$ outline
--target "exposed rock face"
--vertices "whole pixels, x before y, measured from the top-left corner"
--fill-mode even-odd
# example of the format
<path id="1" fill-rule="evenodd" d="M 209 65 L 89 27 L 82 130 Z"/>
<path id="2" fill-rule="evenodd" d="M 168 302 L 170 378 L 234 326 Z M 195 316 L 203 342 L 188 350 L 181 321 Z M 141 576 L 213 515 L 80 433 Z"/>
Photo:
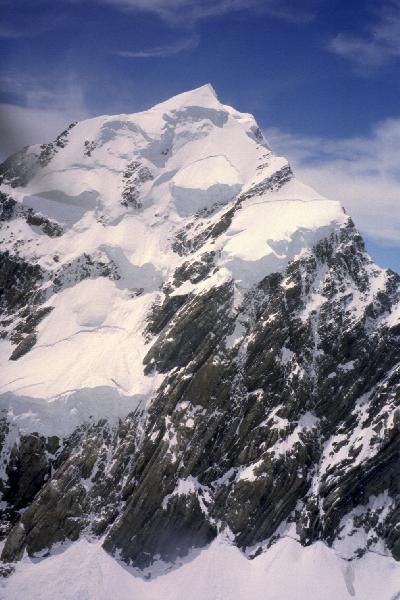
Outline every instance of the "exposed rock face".
<path id="1" fill-rule="evenodd" d="M 122 199 L 121 204 L 127 207 L 140 208 L 141 206 L 140 200 L 141 192 L 141 186 L 145 183 L 151 181 L 153 177 L 148 167 L 144 166 L 143 167 L 139 161 L 134 161 L 128 165 L 123 175 L 124 181 L 124 187 L 122 193 Z"/>
<path id="2" fill-rule="evenodd" d="M 338 545 L 343 537 L 343 520 L 354 513 L 351 529 L 368 531 L 367 545 L 353 549 L 356 556 L 383 539 L 395 557 L 399 556 L 399 539 L 393 526 L 397 522 L 399 490 L 398 461 L 399 454 L 400 352 L 398 327 L 381 326 L 382 316 L 400 301 L 400 277 L 389 272 L 379 299 L 371 297 L 371 283 L 378 275 L 364 251 L 360 237 L 351 225 L 316 246 L 313 255 L 292 263 L 283 274 L 268 276 L 249 292 L 234 317 L 232 311 L 233 286 L 223 286 L 195 299 L 182 296 L 172 309 L 163 308 L 164 319 L 153 320 L 148 332 L 158 336 L 144 364 L 170 373 L 146 416 L 134 414 L 114 429 L 105 423 L 76 431 L 52 456 L 45 452 L 46 441 L 37 436 L 22 439 L 10 454 L 8 490 L 4 497 L 15 511 L 39 491 L 8 537 L 3 554 L 4 560 L 17 560 L 26 546 L 29 553 L 43 552 L 62 539 L 75 539 L 85 529 L 97 534 L 108 531 L 104 547 L 136 566 L 147 568 L 157 556 L 168 561 L 210 541 L 220 529 L 229 526 L 239 547 L 257 552 L 257 544 L 274 541 L 283 522 L 295 523 L 300 540 L 307 545 L 319 539 Z M 227 335 L 239 321 L 243 330 L 242 337 L 233 347 L 226 347 Z M 385 494 L 390 501 L 383 507 L 369 507 L 370 498 Z M 43 458 L 35 463 L 37 475 L 29 469 L 29 451 Z M 316 293 L 322 298 L 318 308 L 312 309 Z"/>
<path id="3" fill-rule="evenodd" d="M 152 396 L 118 420 L 91 418 L 65 435 L 23 431 L 5 415 L 1 423 L 0 438 L 4 468 L 0 482 L 4 503 L 1 531 L 7 536 L 2 556 L 3 562 L 17 561 L 26 550 L 31 555 L 46 555 L 56 543 L 86 536 L 103 536 L 106 550 L 120 559 L 147 572 L 160 560 L 168 563 L 209 542 L 222 531 L 230 531 L 235 544 L 253 557 L 289 531 L 305 546 L 322 539 L 349 560 L 371 550 L 387 552 L 400 561 L 400 276 L 374 266 L 354 225 L 347 217 L 330 228 L 324 222 L 313 243 L 306 246 L 308 231 L 301 225 L 296 233 L 303 245 L 282 263 L 277 262 L 291 243 L 266 232 L 262 243 L 277 249 L 272 267 L 249 282 L 235 276 L 237 265 L 246 260 L 245 252 L 235 255 L 232 247 L 248 209 L 275 202 L 289 211 L 287 196 L 294 177 L 289 167 L 279 163 L 272 174 L 262 161 L 259 182 L 252 180 L 228 206 L 212 206 L 183 220 L 178 217 L 167 233 L 172 267 L 153 290 L 154 270 L 142 287 L 136 270 L 135 288 L 124 260 L 103 242 L 100 253 L 69 255 L 49 270 L 9 253 L 3 264 L 2 287 L 4 312 L 12 317 L 12 336 L 23 335 L 10 358 L 28 361 L 42 319 L 50 319 L 46 302 L 57 294 L 61 299 L 82 281 L 102 278 L 132 302 L 122 315 L 149 300 L 130 348 L 140 356 L 140 376 L 158 381 Z M 145 211 L 152 199 L 144 196 L 138 183 L 150 185 L 155 176 L 131 160 L 125 171 L 127 204 Z M 162 131 L 155 168 L 173 154 L 175 111 Z M 214 115 L 189 110 L 190 124 L 203 122 L 196 133 L 202 140 L 207 127 L 225 127 L 220 108 Z M 260 160 L 265 161 L 266 146 L 253 124 L 246 134 L 253 144 L 264 144 Z M 83 331 L 97 336 L 94 326 L 111 327 L 96 314 Z M 87 159 L 101 150 L 97 141 L 80 143 Z M 163 217 L 152 213 L 151 231 Z M 13 206 L 6 203 L 2 209 L 7 216 Z M 162 182 L 169 181 L 169 171 L 161 173 Z M 261 260 L 255 249 L 251 260 Z"/>

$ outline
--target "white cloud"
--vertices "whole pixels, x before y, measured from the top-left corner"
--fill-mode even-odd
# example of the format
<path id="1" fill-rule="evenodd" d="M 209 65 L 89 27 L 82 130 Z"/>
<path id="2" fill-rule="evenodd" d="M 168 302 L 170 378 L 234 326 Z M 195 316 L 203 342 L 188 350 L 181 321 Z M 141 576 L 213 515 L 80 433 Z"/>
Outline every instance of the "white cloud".
<path id="1" fill-rule="evenodd" d="M 162 58 L 176 55 L 183 52 L 193 50 L 198 46 L 200 38 L 197 34 L 190 37 L 179 40 L 172 44 L 133 51 L 125 50 L 119 50 L 112 53 L 124 58 L 138 59 L 145 58 L 161 57 Z"/>
<path id="2" fill-rule="evenodd" d="M 394 61 L 400 58 L 400 0 L 385 0 L 374 11 L 373 15 L 374 19 L 366 28 L 364 35 L 357 35 L 345 33 L 340 33 L 330 42 L 329 47 L 331 51 L 344 58 L 350 60 L 359 72 L 364 73 L 368 72 L 372 69 L 379 67 Z"/>
<path id="3" fill-rule="evenodd" d="M 120 8 L 152 13 L 169 22 L 187 23 L 240 11 L 257 11 L 284 20 L 298 22 L 307 22 L 315 16 L 315 8 L 321 0 L 303 0 L 301 6 L 294 0 L 95 0 L 100 2 L 109 4 Z"/>
<path id="4" fill-rule="evenodd" d="M 400 246 L 400 167 L 398 158 L 400 154 L 400 118 L 386 120 L 378 124 L 369 136 L 332 140 L 316 137 L 299 136 L 283 133 L 276 129 L 267 130 L 266 135 L 274 150 L 288 156 L 299 179 L 310 185 L 328 198 L 339 200 L 352 217 L 361 231 L 378 242 Z"/>
<path id="5" fill-rule="evenodd" d="M 62 111 L 30 108 L 9 104 L 2 103 L 0 106 L 0 137 L 1 141 L 0 154 L 0 161 L 13 153 L 28 145 L 47 142 L 54 139 L 74 118 Z"/>
<path id="6" fill-rule="evenodd" d="M 65 78 L 62 83 L 52 82 L 44 83 L 36 81 L 27 76 L 10 73 L 0 78 L 0 87 L 2 91 L 12 93 L 16 99 L 15 103 L 0 103 L 0 156 L 2 160 L 12 153 L 27 145 L 46 142 L 55 138 L 72 121 L 88 118 L 89 114 L 85 106 L 83 90 L 72 76 Z"/>

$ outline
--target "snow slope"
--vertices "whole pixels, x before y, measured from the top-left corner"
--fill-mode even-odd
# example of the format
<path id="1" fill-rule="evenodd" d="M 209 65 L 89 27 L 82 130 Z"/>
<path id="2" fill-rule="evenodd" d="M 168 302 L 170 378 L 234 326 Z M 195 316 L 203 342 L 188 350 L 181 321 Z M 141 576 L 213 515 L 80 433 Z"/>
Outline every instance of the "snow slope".
<path id="1" fill-rule="evenodd" d="M 36 560 L 24 559 L 11 579 L 0 588 L 1 597 L 7 600 L 18 600 L 25 598 L 32 600 L 188 600 L 320 600 L 395 600 L 400 596 L 400 565 L 391 558 L 370 553 L 360 560 L 351 562 L 343 560 L 321 542 L 305 548 L 290 538 L 283 538 L 266 552 L 252 560 L 248 560 L 237 548 L 220 538 L 168 573 L 148 581 L 135 574 L 112 558 L 98 545 L 82 540 L 46 559 Z"/>

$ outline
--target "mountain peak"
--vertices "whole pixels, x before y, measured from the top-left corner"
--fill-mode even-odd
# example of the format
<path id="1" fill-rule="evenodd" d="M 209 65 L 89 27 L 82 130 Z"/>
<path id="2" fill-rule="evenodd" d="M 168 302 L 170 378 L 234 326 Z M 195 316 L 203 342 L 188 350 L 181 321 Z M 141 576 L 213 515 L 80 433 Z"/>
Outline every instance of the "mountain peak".
<path id="1" fill-rule="evenodd" d="M 400 561 L 398 456 L 399 452 L 400 278 L 373 265 L 360 236 L 337 202 L 325 199 L 296 179 L 287 160 L 272 153 L 252 116 L 220 103 L 209 83 L 139 113 L 98 117 L 70 125 L 52 142 L 28 147 L 0 164 L 0 452 L 0 539 L 7 535 L 0 559 L 0 574 L 13 572 L 11 563 L 26 555 L 45 559 L 22 562 L 7 584 L 7 598 L 23 597 L 28 586 L 37 585 L 32 598 L 48 600 L 63 583 L 73 561 L 90 588 L 74 587 L 73 596 L 126 598 L 175 597 L 178 588 L 187 599 L 213 597 L 213 589 L 221 590 L 220 598 L 260 599 L 271 580 L 255 578 L 256 594 L 248 587 L 247 557 L 253 557 L 251 573 L 265 573 L 269 559 L 285 574 L 294 552 L 276 560 L 283 543 L 294 542 L 301 566 L 321 552 L 336 559 L 329 599 L 348 596 L 336 573 L 344 573 L 358 599 L 382 597 L 389 584 L 382 574 L 376 593 L 360 595 L 359 584 L 374 559 L 394 572 L 392 556 Z M 124 592 L 103 589 L 120 567 L 99 545 L 151 581 L 124 571 Z M 206 581 L 209 592 L 196 587 L 195 596 L 183 584 L 191 560 L 198 582 Z M 107 560 L 104 577 L 95 558 L 82 561 L 88 545 Z M 211 584 L 208 566 L 198 567 L 195 557 L 201 547 L 207 563 L 216 566 Z M 243 561 L 228 569 L 220 552 L 232 552 Z M 323 575 L 321 592 L 296 594 L 310 600 L 324 597 L 327 578 Z M 231 585 L 231 572 L 239 573 L 243 588 Z M 59 543 L 78 540 L 61 554 Z M 131 592 L 126 581 L 145 586 Z M 396 596 L 397 580 L 385 598 Z M 176 574 L 173 593 L 165 588 Z M 281 600 L 291 596 L 275 588 Z"/>
<path id="2" fill-rule="evenodd" d="M 156 104 L 153 108 L 157 108 L 162 107 L 163 109 L 167 108 L 170 110 L 177 109 L 188 106 L 198 106 L 206 108 L 215 108 L 221 106 L 221 104 L 213 87 L 209 82 L 199 87 L 180 93 L 160 103 Z"/>
<path id="3" fill-rule="evenodd" d="M 112 322 L 111 311 L 98 308 L 96 314 L 86 314 L 92 300 L 98 306 L 98 289 L 106 300 L 125 303 L 125 295 L 135 290 L 143 306 L 138 313 L 144 315 L 161 292 L 163 286 L 175 281 L 174 272 L 189 260 L 202 263 L 202 255 L 212 256 L 209 273 L 217 274 L 193 283 L 189 278 L 178 293 L 190 293 L 213 287 L 217 278 L 231 279 L 245 291 L 272 272 L 282 271 L 300 251 L 306 252 L 321 238 L 347 221 L 338 203 L 326 200 L 296 180 L 286 159 L 273 155 L 252 116 L 220 103 L 212 86 L 207 84 L 183 93 L 140 113 L 98 117 L 72 125 L 49 144 L 33 146 L 5 162 L 0 173 L 5 192 L 9 193 L 16 207 L 2 249 L 13 251 L 15 239 L 23 235 L 26 264 L 41 266 L 43 282 L 55 278 L 57 293 L 43 292 L 68 315 L 80 292 L 71 285 L 71 276 L 76 283 L 85 275 L 86 304 L 70 314 L 73 336 L 84 327 L 100 327 L 102 336 L 108 327 L 120 327 L 118 315 Z M 60 371 L 43 387 L 39 369 L 38 380 L 32 380 L 30 358 L 47 361 L 37 349 L 16 363 L 11 343 L 4 352 L 8 381 L 19 380 L 7 390 L 16 390 L 22 377 L 32 396 L 46 398 L 65 393 L 78 379 L 82 388 L 109 386 L 133 395 L 145 395 L 152 384 L 141 366 L 147 347 L 143 337 L 142 353 L 134 364 L 121 372 L 118 351 L 106 363 L 101 352 L 96 367 L 74 361 L 75 376 L 65 367 L 65 349 L 54 326 L 58 309 L 46 321 L 49 338 L 37 336 L 38 344 L 49 349 L 54 342 L 60 355 Z M 24 234 L 19 231 L 24 214 L 32 223 L 31 210 L 37 222 L 54 236 L 49 239 L 40 228 L 32 230 L 28 222 Z M 91 263 L 91 274 L 83 265 L 87 255 Z M 74 337 L 74 344 L 83 349 L 81 340 Z M 103 281 L 115 277 L 118 285 Z M 110 329 L 114 342 L 118 336 Z M 22 373 L 22 361 L 28 368 Z"/>

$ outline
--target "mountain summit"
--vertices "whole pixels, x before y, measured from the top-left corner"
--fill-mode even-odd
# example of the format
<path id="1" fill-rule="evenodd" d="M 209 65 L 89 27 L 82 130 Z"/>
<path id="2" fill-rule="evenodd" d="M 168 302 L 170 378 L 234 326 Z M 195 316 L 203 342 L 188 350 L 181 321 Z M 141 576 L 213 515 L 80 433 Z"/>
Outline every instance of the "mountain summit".
<path id="1" fill-rule="evenodd" d="M 204 85 L 136 114 L 97 117 L 71 125 L 52 142 L 23 149 L 0 165 L 0 221 L 2 228 L 0 280 L 2 386 L 0 390 L 2 470 L 0 481 L 4 571 L 16 570 L 5 587 L 15 599 L 32 579 L 42 582 L 31 597 L 54 598 L 51 583 L 65 567 L 82 587 L 93 569 L 111 582 L 122 577 L 126 591 L 114 597 L 162 598 L 157 576 L 163 574 L 164 590 L 180 585 L 184 598 L 222 598 L 265 598 L 266 574 L 273 561 L 279 590 L 269 598 L 289 598 L 319 572 L 308 565 L 290 589 L 282 564 L 291 557 L 334 565 L 309 600 L 353 596 L 364 599 L 379 582 L 372 574 L 378 568 L 389 592 L 395 595 L 400 556 L 400 476 L 398 464 L 400 445 L 400 277 L 377 267 L 366 253 L 360 235 L 338 202 L 326 199 L 296 179 L 286 159 L 274 155 L 253 117 L 220 103 L 211 85 Z M 209 573 L 209 561 L 223 565 L 235 564 L 244 575 L 253 563 L 258 589 Z M 99 575 L 93 585 L 90 598 L 100 598 Z M 193 568 L 198 574 L 198 597 L 191 588 Z M 122 569 L 117 560 L 133 568 L 134 577 Z M 37 565 L 22 557 L 47 557 Z M 339 583 L 330 572 L 340 571 Z M 144 587 L 143 577 L 155 579 Z"/>
<path id="2" fill-rule="evenodd" d="M 286 159 L 273 156 L 253 117 L 220 104 L 212 88 L 208 85 L 175 97 L 142 113 L 90 119 L 70 126 L 55 142 L 28 148 L 5 162 L 1 171 L 2 191 L 13 205 L 4 233 L 3 249 L 32 267 L 38 277 L 26 281 L 26 294 L 40 296 L 37 306 L 41 315 L 46 308 L 46 317 L 27 334 L 14 332 L 18 318 L 11 319 L 7 329 L 10 344 L 4 350 L 4 390 L 36 398 L 52 400 L 52 406 L 66 403 L 60 396 L 66 393 L 82 396 L 83 391 L 106 386 L 115 400 L 106 400 L 107 408 L 118 411 L 120 403 L 129 410 L 159 386 L 159 375 L 144 375 L 142 362 L 152 344 L 142 334 L 144 320 L 154 302 L 162 301 L 169 286 L 168 299 L 201 293 L 230 281 L 235 284 L 235 302 L 239 304 L 244 292 L 272 272 L 280 272 L 294 259 L 348 220 L 337 202 L 329 202 L 294 179 Z M 98 398 L 87 398 L 77 411 L 97 410 Z M 203 271 L 198 281 L 194 273 L 177 283 L 177 276 L 184 268 Z M 52 364 L 44 378 L 42 364 Z M 119 395 L 136 397 L 128 402 Z M 25 310 L 25 299 L 18 308 Z"/>

